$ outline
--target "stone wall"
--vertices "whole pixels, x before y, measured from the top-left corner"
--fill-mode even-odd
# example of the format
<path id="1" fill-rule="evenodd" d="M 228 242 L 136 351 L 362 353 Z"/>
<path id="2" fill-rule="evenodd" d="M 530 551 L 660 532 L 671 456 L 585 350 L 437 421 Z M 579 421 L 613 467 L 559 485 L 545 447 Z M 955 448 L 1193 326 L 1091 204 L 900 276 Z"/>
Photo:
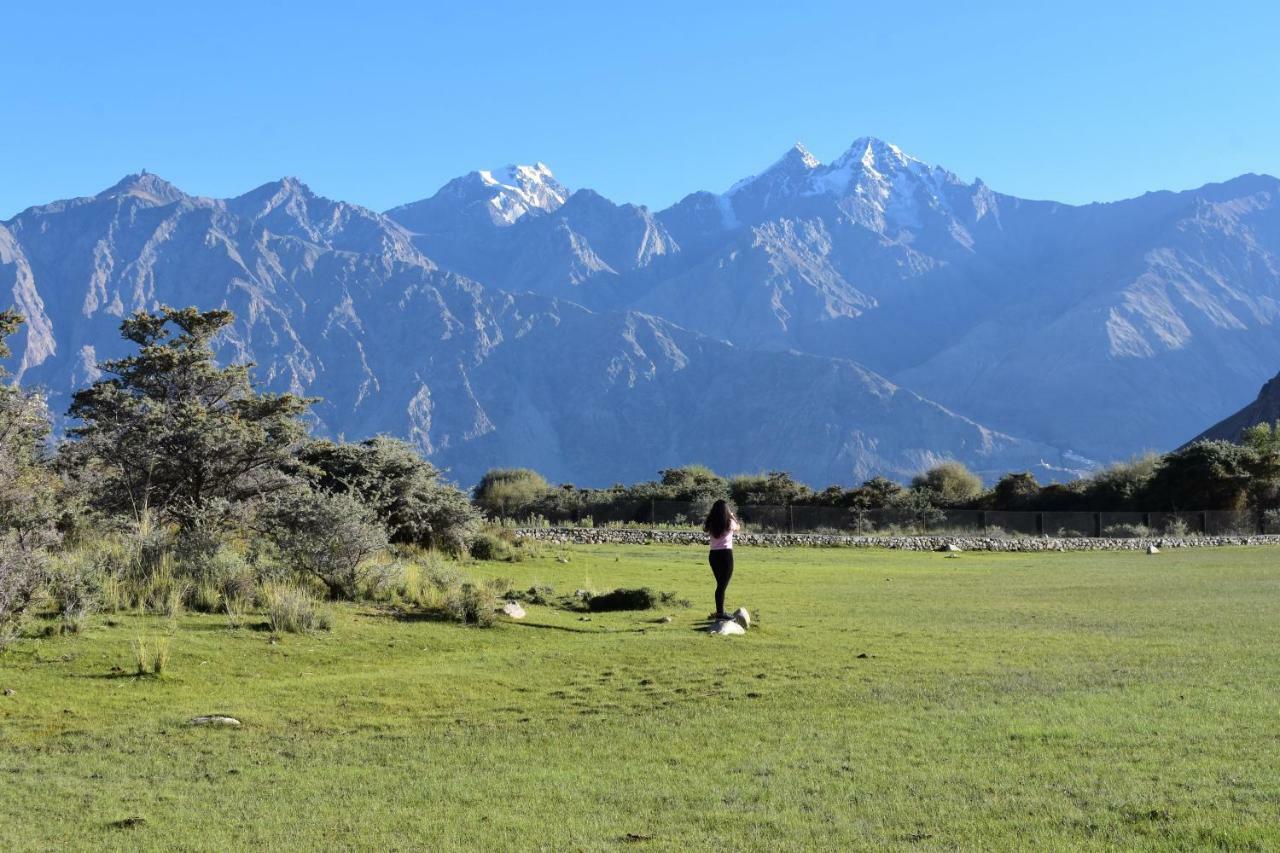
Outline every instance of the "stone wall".
<path id="1" fill-rule="evenodd" d="M 958 535 L 922 536 L 868 536 L 813 534 L 772 534 L 738 533 L 734 542 L 749 546 L 772 547 L 832 547 L 883 548 L 914 551 L 935 551 L 953 545 L 964 551 L 1032 552 L 1043 551 L 1098 551 L 1145 550 L 1152 545 L 1162 548 L 1237 546 L 1248 545 L 1280 545 L 1280 535 L 1105 538 L 1001 537 Z M 519 535 L 539 541 L 567 544 L 658 544 L 704 545 L 707 537 L 695 531 L 612 528 L 522 528 L 517 531 Z"/>

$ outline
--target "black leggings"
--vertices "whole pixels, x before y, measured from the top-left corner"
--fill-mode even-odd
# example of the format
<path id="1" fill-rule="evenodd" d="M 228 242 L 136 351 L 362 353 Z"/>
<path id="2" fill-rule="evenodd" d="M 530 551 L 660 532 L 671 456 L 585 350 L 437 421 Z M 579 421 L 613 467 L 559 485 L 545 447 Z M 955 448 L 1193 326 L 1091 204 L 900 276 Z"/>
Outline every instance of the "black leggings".
<path id="1" fill-rule="evenodd" d="M 709 562 L 716 581 L 715 600 L 716 614 L 724 614 L 724 595 L 733 573 L 733 549 L 715 549 L 709 551 Z"/>

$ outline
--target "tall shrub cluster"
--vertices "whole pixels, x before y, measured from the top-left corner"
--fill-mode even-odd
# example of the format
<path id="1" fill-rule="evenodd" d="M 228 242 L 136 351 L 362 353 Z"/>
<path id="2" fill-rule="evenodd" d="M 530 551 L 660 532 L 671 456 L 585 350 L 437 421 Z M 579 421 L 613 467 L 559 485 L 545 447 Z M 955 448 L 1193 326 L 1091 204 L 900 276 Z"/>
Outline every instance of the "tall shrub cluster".
<path id="1" fill-rule="evenodd" d="M 60 492 L 58 481 L 47 462 L 43 448 L 50 429 L 50 421 L 44 399 L 38 394 L 9 384 L 6 371 L 0 365 L 0 650 L 15 636 L 27 614 L 35 602 L 45 580 L 48 549 L 56 543 L 58 536 L 55 526 Z M 20 328 L 23 319 L 13 311 L 0 312 L 0 360 L 11 355 L 6 339 Z"/>
<path id="2" fill-rule="evenodd" d="M 73 424 L 55 454 L 49 454 L 50 419 L 41 395 L 0 381 L 0 644 L 17 633 L 22 620 L 43 597 L 49 596 L 73 631 L 95 607 L 137 606 L 171 614 L 184 607 L 224 611 L 232 621 L 250 598 L 300 602 L 314 589 L 336 599 L 361 596 L 381 569 L 372 558 L 393 544 L 464 553 L 477 529 L 480 515 L 465 495 L 405 443 L 382 437 L 355 444 L 312 440 L 304 419 L 314 401 L 291 394 L 267 394 L 252 385 L 252 364 L 218 365 L 213 353 L 217 337 L 234 319 L 231 311 L 164 308 L 136 313 L 121 322 L 121 335 L 135 347 L 129 355 L 99 365 L 103 377 L 75 394 L 69 411 Z M 0 313 L 0 358 L 11 355 L 4 340 L 19 328 L 23 319 L 11 311 Z M 59 552 L 61 534 L 70 533 L 80 541 L 74 551 Z M 281 593 L 292 583 L 298 595 Z"/>

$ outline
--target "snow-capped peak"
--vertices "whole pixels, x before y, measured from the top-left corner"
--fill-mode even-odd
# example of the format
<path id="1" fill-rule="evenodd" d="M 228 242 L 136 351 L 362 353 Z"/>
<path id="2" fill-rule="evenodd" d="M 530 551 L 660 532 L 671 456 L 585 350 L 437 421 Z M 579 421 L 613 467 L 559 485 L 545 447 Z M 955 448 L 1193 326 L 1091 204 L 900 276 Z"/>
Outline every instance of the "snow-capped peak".
<path id="1" fill-rule="evenodd" d="M 560 207 L 568 197 L 569 191 L 556 180 L 552 172 L 545 164 L 538 162 L 531 166 L 514 164 L 493 170 L 483 170 L 475 173 L 481 184 L 491 192 L 488 201 L 494 223 L 500 225 L 510 225 L 532 210 L 550 212 Z"/>
<path id="2" fill-rule="evenodd" d="M 763 171 L 738 181 L 723 194 L 731 196 L 757 183 L 766 182 L 791 181 L 802 176 L 811 171 L 821 168 L 822 164 L 802 143 L 797 142 L 780 158 Z"/>

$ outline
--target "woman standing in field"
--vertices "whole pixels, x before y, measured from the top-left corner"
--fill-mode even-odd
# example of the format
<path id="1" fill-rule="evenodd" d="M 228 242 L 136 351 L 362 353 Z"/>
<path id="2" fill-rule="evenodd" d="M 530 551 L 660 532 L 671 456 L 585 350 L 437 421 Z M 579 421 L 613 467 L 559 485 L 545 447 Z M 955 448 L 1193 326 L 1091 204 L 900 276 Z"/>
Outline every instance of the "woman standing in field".
<path id="1" fill-rule="evenodd" d="M 738 520 L 724 500 L 717 500 L 712 507 L 704 524 L 704 530 L 710 537 L 709 562 L 716 582 L 715 597 L 716 612 L 713 618 L 726 621 L 730 618 L 725 610 L 724 602 L 725 592 L 733 573 L 733 536 L 740 528 Z"/>

